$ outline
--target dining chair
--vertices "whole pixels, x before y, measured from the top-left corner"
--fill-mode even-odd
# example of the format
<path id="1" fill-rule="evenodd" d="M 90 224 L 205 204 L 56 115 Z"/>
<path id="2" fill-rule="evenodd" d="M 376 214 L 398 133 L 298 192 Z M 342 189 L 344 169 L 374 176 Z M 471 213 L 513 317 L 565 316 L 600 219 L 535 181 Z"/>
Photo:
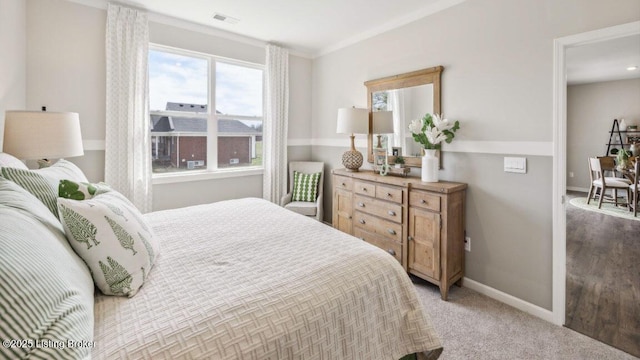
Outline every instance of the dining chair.
<path id="1" fill-rule="evenodd" d="M 591 184 L 588 196 L 587 205 L 593 196 L 595 200 L 596 191 L 600 189 L 600 193 L 598 201 L 598 208 L 600 209 L 604 200 L 606 190 L 609 189 L 613 190 L 613 202 L 617 207 L 618 203 L 617 189 L 623 189 L 627 191 L 627 203 L 629 203 L 630 195 L 630 189 L 631 181 L 622 178 L 612 177 L 604 177 L 604 170 L 608 165 L 608 159 L 604 158 L 589 158 L 589 164 L 591 179 Z"/>
<path id="2" fill-rule="evenodd" d="M 629 202 L 629 210 L 631 210 L 631 206 L 633 209 L 634 217 L 638 216 L 637 215 L 640 197 L 639 195 L 640 191 L 640 159 L 636 159 L 634 167 L 634 172 L 633 183 L 629 187 L 629 191 L 633 196 Z"/>

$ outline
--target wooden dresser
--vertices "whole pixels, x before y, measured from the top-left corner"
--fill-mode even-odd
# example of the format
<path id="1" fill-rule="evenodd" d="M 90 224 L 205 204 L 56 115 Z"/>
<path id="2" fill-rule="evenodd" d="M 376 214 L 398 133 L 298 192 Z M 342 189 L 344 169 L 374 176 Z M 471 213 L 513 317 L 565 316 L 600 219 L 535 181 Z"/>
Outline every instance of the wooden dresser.
<path id="1" fill-rule="evenodd" d="M 382 176 L 371 171 L 349 172 L 343 169 L 332 170 L 333 184 L 333 226 L 338 229 L 361 239 L 386 251 L 397 259 L 408 272 L 439 286 L 442 299 L 446 301 L 449 287 L 454 283 L 460 285 L 464 274 L 464 211 L 466 184 L 442 181 L 437 183 L 424 183 L 414 177 L 404 177 Z"/>

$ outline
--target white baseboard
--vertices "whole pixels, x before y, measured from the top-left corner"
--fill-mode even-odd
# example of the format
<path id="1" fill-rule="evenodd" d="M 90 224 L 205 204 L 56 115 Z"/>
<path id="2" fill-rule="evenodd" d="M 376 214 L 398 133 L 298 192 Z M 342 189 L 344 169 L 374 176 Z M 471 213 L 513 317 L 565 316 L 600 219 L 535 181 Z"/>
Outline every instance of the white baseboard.
<path id="1" fill-rule="evenodd" d="M 463 286 L 494 299 L 499 301 L 532 315 L 540 318 L 549 322 L 554 323 L 553 313 L 550 311 L 498 290 L 473 280 L 466 277 L 463 280 Z"/>
<path id="2" fill-rule="evenodd" d="M 588 193 L 589 189 L 588 188 L 576 187 L 571 186 L 567 186 L 566 189 L 572 191 L 577 191 L 581 192 Z"/>

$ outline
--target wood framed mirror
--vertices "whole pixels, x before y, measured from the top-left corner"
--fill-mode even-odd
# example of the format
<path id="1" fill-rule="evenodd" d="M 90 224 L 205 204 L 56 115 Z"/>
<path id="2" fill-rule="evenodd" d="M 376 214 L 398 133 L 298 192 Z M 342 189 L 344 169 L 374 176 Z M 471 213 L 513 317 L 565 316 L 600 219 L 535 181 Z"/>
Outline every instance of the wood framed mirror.
<path id="1" fill-rule="evenodd" d="M 374 80 L 366 81 L 369 115 L 369 123 L 367 159 L 372 164 L 374 160 L 374 152 L 377 147 L 377 139 L 374 144 L 374 135 L 380 135 L 374 133 L 373 113 L 377 111 L 391 111 L 393 115 L 393 134 L 382 134 L 381 139 L 382 147 L 387 149 L 388 163 L 394 163 L 393 151 L 404 157 L 406 166 L 421 167 L 421 146 L 414 141 L 408 128 L 409 123 L 414 119 L 421 118 L 427 113 L 441 113 L 441 75 L 444 68 L 439 66 L 429 68 Z"/>

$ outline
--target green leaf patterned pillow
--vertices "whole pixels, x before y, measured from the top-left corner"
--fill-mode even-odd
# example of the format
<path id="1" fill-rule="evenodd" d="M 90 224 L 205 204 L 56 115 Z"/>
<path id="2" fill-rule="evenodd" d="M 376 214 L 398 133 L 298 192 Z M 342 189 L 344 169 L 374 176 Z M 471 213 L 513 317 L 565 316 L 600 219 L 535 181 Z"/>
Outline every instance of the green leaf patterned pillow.
<path id="1" fill-rule="evenodd" d="M 313 202 L 317 200 L 318 185 L 321 174 L 320 172 L 312 174 L 307 174 L 294 171 L 294 185 L 292 195 L 292 201 L 296 201 Z"/>
<path id="2" fill-rule="evenodd" d="M 58 188 L 58 196 L 63 198 L 77 200 L 85 200 L 93 198 L 93 197 L 112 190 L 109 186 L 104 183 L 93 184 L 86 182 L 78 182 L 70 180 L 60 180 Z"/>
<path id="3" fill-rule="evenodd" d="M 57 203 L 61 221 L 70 244 L 79 256 L 83 259 L 90 269 L 96 286 L 106 295 L 134 296 L 146 280 L 159 252 L 159 245 L 151 229 L 138 209 L 122 195 L 114 190 L 94 195 L 92 199 L 80 200 L 58 198 Z"/>

